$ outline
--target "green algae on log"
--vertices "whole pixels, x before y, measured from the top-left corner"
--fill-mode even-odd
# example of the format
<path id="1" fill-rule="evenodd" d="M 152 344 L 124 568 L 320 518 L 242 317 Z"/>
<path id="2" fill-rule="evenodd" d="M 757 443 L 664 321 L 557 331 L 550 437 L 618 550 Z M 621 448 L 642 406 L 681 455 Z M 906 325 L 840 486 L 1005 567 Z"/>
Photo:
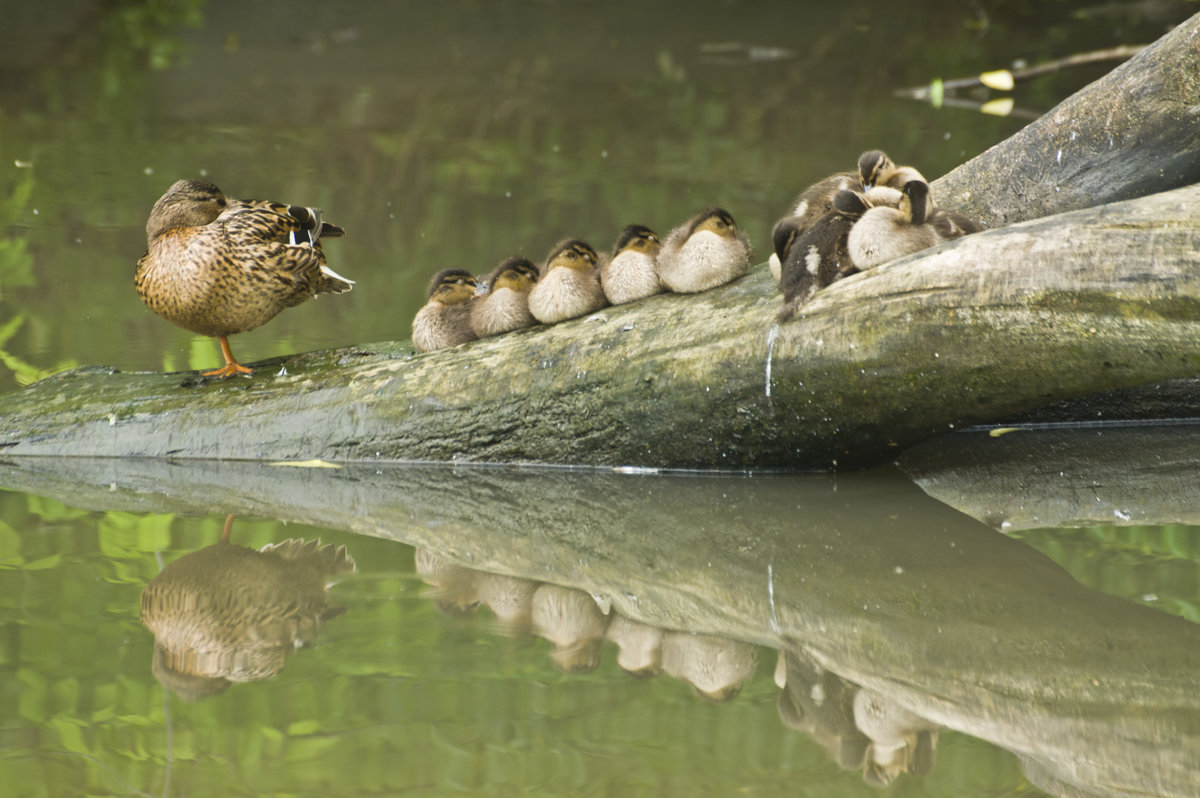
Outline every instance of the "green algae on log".
<path id="1" fill-rule="evenodd" d="M 112 373 L 92 368 L 65 373 L 0 398 L 0 442 L 7 454 L 250 459 L 444 460 L 678 467 L 818 468 L 880 462 L 904 447 L 956 426 L 989 421 L 1060 399 L 1190 375 L 1200 371 L 1200 185 L 980 233 L 841 281 L 819 293 L 794 321 L 773 326 L 779 295 L 764 267 L 730 286 L 697 295 L 664 295 L 549 327 L 535 328 L 426 355 L 413 355 L 407 343 L 297 356 L 248 378 L 209 383 L 186 375 Z"/>

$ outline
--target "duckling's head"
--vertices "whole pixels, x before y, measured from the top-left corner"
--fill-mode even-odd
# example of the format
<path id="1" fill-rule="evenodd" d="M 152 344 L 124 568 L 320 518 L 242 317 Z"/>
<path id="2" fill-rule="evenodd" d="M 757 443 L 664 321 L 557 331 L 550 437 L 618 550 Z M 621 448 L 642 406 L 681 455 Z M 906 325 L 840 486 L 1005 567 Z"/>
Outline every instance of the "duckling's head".
<path id="1" fill-rule="evenodd" d="M 772 235 L 774 252 L 781 263 L 787 260 L 788 251 L 800 234 L 801 230 L 801 221 L 799 217 L 789 215 L 779 220 L 773 228 Z"/>
<path id="2" fill-rule="evenodd" d="M 871 150 L 863 153 L 860 157 L 858 163 L 858 168 L 863 187 L 868 189 L 874 186 L 881 175 L 896 168 L 894 162 L 883 152 L 879 150 Z"/>
<path id="3" fill-rule="evenodd" d="M 443 304 L 457 304 L 469 301 L 475 296 L 477 286 L 476 281 L 469 272 L 459 269 L 446 269 L 437 273 L 431 281 L 428 291 L 428 300 L 437 301 Z"/>
<path id="4" fill-rule="evenodd" d="M 173 184 L 164 195 L 155 202 L 147 222 L 146 229 L 148 240 L 152 241 L 172 229 L 203 226 L 214 222 L 227 205 L 227 199 L 218 187 L 206 181 L 180 180 Z"/>
<path id="5" fill-rule="evenodd" d="M 899 207 L 901 214 L 915 225 L 924 224 L 933 204 L 928 184 L 921 180 L 912 180 L 905 184 L 903 189 Z"/>
<path id="6" fill-rule="evenodd" d="M 615 244 L 612 253 L 614 258 L 622 252 L 628 250 L 643 253 L 649 255 L 656 255 L 661 247 L 661 242 L 658 236 L 649 228 L 639 224 L 632 224 L 625 227 Z"/>
<path id="7" fill-rule="evenodd" d="M 594 268 L 598 261 L 598 255 L 594 248 L 580 239 L 567 239 L 555 246 L 547 257 L 541 271 L 543 276 L 553 268 L 562 267 L 573 269 L 579 271 L 588 271 Z"/>
<path id="8" fill-rule="evenodd" d="M 725 238 L 734 238 L 738 235 L 736 223 L 731 214 L 723 208 L 714 206 L 704 210 L 694 217 L 688 233 L 689 237 L 701 231 L 708 231 Z"/>
<path id="9" fill-rule="evenodd" d="M 850 190 L 841 190 L 835 196 L 833 202 L 833 213 L 849 218 L 857 218 L 863 215 L 868 209 L 872 207 L 872 203 L 861 193 Z"/>
<path id="10" fill-rule="evenodd" d="M 500 263 L 492 272 L 487 279 L 488 291 L 493 292 L 502 288 L 506 288 L 520 292 L 528 292 L 538 278 L 538 269 L 532 262 L 522 256 L 512 256 Z"/>

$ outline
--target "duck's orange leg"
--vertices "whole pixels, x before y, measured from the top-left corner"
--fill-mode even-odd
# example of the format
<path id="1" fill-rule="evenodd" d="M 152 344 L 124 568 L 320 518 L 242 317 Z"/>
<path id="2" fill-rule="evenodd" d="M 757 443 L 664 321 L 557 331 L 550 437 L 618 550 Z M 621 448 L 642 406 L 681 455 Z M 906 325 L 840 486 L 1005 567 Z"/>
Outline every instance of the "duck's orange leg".
<path id="1" fill-rule="evenodd" d="M 222 379 L 237 375 L 252 375 L 253 370 L 238 363 L 232 353 L 226 336 L 217 336 L 220 344 L 225 363 L 224 367 L 201 373 L 202 377 L 216 377 Z"/>

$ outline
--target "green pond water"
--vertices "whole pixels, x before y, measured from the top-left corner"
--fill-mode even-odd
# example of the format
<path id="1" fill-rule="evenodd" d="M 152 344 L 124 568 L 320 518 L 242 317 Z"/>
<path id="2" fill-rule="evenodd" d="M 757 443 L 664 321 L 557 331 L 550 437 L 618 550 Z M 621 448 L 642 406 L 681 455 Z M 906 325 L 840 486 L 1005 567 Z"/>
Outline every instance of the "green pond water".
<path id="1" fill-rule="evenodd" d="M 1015 471 L 976 470 L 998 459 L 985 435 L 966 458 L 866 474 L 717 476 L 494 468 L 376 467 L 301 469 L 262 465 L 30 460 L 0 464 L 0 794 L 18 796 L 131 795 L 1200 795 L 1200 529 L 1194 487 L 1200 475 L 1162 454 L 1194 431 L 1134 431 L 1072 460 L 1056 438 L 1004 461 Z M 539 260 L 559 238 L 578 235 L 605 249 L 631 221 L 664 231 L 709 203 L 729 208 L 765 260 L 771 225 L 801 188 L 878 146 L 934 177 L 1000 141 L 1112 66 L 1100 63 L 1017 86 L 1012 115 L 980 114 L 979 104 L 1008 94 L 962 94 L 939 109 L 892 96 L 895 89 L 1121 44 L 1148 43 L 1196 10 L 1196 4 L 771 2 L 282 3 L 64 2 L 5 4 L 0 71 L 0 390 L 8 391 L 67 366 L 105 364 L 128 372 L 217 366 L 217 344 L 170 325 L 140 304 L 131 283 L 150 205 L 177 178 L 206 176 L 232 195 L 317 205 L 348 234 L 326 247 L 331 267 L 357 281 L 353 293 L 311 301 L 232 341 L 243 360 L 406 337 L 431 273 L 454 265 L 480 274 L 511 253 Z M 313 576 L 192 565 L 202 597 L 173 599 L 160 635 L 196 633 L 173 669 L 141 619 L 143 591 L 167 565 L 216 558 L 227 522 L 232 545 L 255 550 L 296 537 L 345 547 L 356 572 Z M 891 718 L 887 732 L 862 730 L 855 709 Z M 271 599 L 293 608 L 287 624 L 267 616 Z M 216 622 L 193 611 L 208 600 L 221 607 Z"/>

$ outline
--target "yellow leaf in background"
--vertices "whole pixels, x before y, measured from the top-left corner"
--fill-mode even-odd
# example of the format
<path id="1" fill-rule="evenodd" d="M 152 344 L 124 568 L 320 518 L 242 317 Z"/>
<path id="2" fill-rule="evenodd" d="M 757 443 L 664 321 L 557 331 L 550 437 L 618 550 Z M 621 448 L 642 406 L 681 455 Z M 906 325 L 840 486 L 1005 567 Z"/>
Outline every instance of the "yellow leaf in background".
<path id="1" fill-rule="evenodd" d="M 338 469 L 343 466 L 318 459 L 304 461 L 277 461 L 268 463 L 268 465 L 282 467 L 313 468 L 321 468 Z"/>
<path id="2" fill-rule="evenodd" d="M 1014 99 L 1009 97 L 989 101 L 980 106 L 980 111 L 986 114 L 998 116 L 1006 116 L 1010 114 L 1014 106 Z"/>
<path id="3" fill-rule="evenodd" d="M 1022 430 L 1018 427 L 999 427 L 989 431 L 989 436 L 995 438 L 1013 432 Z"/>
<path id="4" fill-rule="evenodd" d="M 1008 91 L 1013 89 L 1014 85 L 1014 79 L 1012 73 L 1008 70 L 1005 69 L 986 72 L 979 75 L 979 79 L 983 85 L 996 90 Z"/>

